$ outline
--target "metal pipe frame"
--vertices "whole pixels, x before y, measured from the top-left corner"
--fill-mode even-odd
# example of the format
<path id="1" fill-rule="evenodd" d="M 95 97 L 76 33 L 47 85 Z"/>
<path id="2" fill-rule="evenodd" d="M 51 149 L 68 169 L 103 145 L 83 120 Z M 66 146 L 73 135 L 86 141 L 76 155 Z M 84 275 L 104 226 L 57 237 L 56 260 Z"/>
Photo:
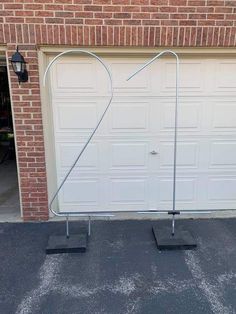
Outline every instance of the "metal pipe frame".
<path id="1" fill-rule="evenodd" d="M 86 54 L 98 60 L 105 70 L 108 75 L 110 86 L 110 97 L 107 105 L 96 126 L 90 135 L 79 154 L 64 178 L 53 196 L 49 204 L 49 209 L 52 214 L 59 217 L 66 217 L 66 236 L 69 237 L 69 217 L 88 217 L 88 234 L 91 235 L 91 217 L 112 217 L 119 213 L 123 213 L 154 214 L 169 214 L 171 210 L 151 209 L 142 211 L 140 210 L 123 210 L 95 211 L 83 212 L 85 211 L 67 212 L 56 212 L 52 207 L 53 204 L 60 191 L 88 145 L 92 139 L 96 132 L 104 117 L 112 102 L 113 96 L 113 82 L 111 73 L 104 61 L 95 54 L 89 51 L 80 49 L 74 49 L 72 50 L 68 50 L 57 55 L 48 65 L 45 71 L 43 79 L 43 84 L 45 88 L 47 75 L 51 67 L 55 62 L 58 59 L 62 56 L 72 53 L 79 53 Z M 129 80 L 161 56 L 165 54 L 171 54 L 175 56 L 176 60 L 176 84 L 175 107 L 175 115 L 174 138 L 174 159 L 173 182 L 173 205 L 172 210 L 175 211 L 176 205 L 176 171 L 177 149 L 177 140 L 178 118 L 178 100 L 179 78 L 179 58 L 177 54 L 170 50 L 165 50 L 158 54 L 130 76 L 127 80 Z M 206 209 L 201 210 L 193 209 L 187 209 L 183 210 L 178 210 L 179 213 L 200 214 L 208 214 L 214 212 L 223 212 L 232 211 L 232 209 Z M 175 215 L 173 213 L 172 222 L 172 235 L 174 232 Z"/>
<path id="2" fill-rule="evenodd" d="M 69 216 L 89 217 L 88 232 L 89 236 L 91 232 L 91 216 L 109 217 L 114 215 L 107 214 L 101 214 L 97 213 L 93 215 L 87 215 L 84 213 L 79 212 L 69 213 L 56 212 L 52 207 L 52 206 L 60 191 L 63 186 L 85 150 L 92 139 L 103 119 L 112 102 L 113 96 L 113 82 L 111 73 L 109 69 L 102 59 L 95 54 L 89 51 L 80 49 L 74 49 L 72 50 L 68 50 L 59 54 L 55 57 L 53 59 L 48 65 L 45 71 L 43 79 L 43 87 L 46 83 L 47 72 L 48 73 L 51 67 L 55 62 L 57 60 L 61 57 L 68 54 L 73 53 L 77 53 L 86 54 L 90 56 L 95 58 L 103 67 L 108 75 L 110 86 L 110 97 L 105 109 L 100 118 L 97 124 L 77 157 L 69 170 L 59 186 L 53 196 L 49 204 L 49 208 L 50 212 L 56 216 L 62 217 L 66 217 L 66 237 L 69 238 Z"/>
<path id="3" fill-rule="evenodd" d="M 179 58 L 177 54 L 174 51 L 170 50 L 166 50 L 159 53 L 149 61 L 142 66 L 142 67 L 137 70 L 131 75 L 129 77 L 127 80 L 128 81 L 152 63 L 157 59 L 162 56 L 166 54 L 170 54 L 174 56 L 176 60 L 176 71 L 175 88 L 176 92 L 175 97 L 175 107 L 174 138 L 174 154 L 173 175 L 173 190 L 172 205 L 172 209 L 174 213 L 176 206 L 176 174 L 177 154 L 177 141 L 178 121 L 178 113 L 179 93 Z M 172 220 L 172 235 L 174 235 L 175 229 L 175 216 L 173 213 Z"/>
<path id="4" fill-rule="evenodd" d="M 48 65 L 45 71 L 43 79 L 43 86 L 47 85 L 46 84 L 46 78 L 49 71 L 51 67 L 55 62 L 57 60 L 61 57 L 68 54 L 75 53 L 87 54 L 88 55 L 95 58 L 103 67 L 108 75 L 110 86 L 110 97 L 108 103 L 97 124 L 77 157 L 69 170 L 56 191 L 53 196 L 49 204 L 49 208 L 50 212 L 56 216 L 62 217 L 66 217 L 68 226 L 68 220 L 69 216 L 78 216 L 82 217 L 95 216 L 100 216 L 105 217 L 114 216 L 107 213 L 105 214 L 95 213 L 91 215 L 84 212 L 76 212 L 70 213 L 56 212 L 52 207 L 53 204 L 60 191 L 63 186 L 85 150 L 95 134 L 104 117 L 112 102 L 113 96 L 113 82 L 111 73 L 109 69 L 102 59 L 95 54 L 89 51 L 81 49 L 74 49 L 72 50 L 68 50 L 59 54 L 55 57 L 53 59 Z M 67 227 L 67 232 L 69 229 Z"/>
<path id="5" fill-rule="evenodd" d="M 79 212 L 61 212 L 64 218 L 68 215 L 74 217 L 90 217 L 88 216 L 95 217 L 102 217 L 100 216 L 107 217 L 114 217 L 116 214 L 121 213 L 129 213 L 148 214 L 152 214 L 167 213 L 167 214 L 172 210 L 164 209 L 154 209 L 150 208 L 152 209 L 142 210 L 125 210 L 121 209 L 113 210 L 105 211 L 107 210 L 96 212 L 97 211 Z M 179 214 L 184 213 L 196 213 L 196 214 L 216 212 L 223 212 L 236 211 L 235 209 L 229 209 L 225 208 L 227 209 L 184 209 L 176 210 L 181 213 Z"/>

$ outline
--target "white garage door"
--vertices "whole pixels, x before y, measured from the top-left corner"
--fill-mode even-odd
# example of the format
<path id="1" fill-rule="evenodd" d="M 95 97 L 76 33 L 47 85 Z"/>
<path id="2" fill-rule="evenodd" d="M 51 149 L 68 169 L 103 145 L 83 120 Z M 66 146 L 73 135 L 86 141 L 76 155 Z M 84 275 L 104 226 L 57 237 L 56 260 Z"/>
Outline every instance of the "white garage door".
<path id="1" fill-rule="evenodd" d="M 175 61 L 170 58 L 164 58 L 158 61 L 128 82 L 125 78 L 147 60 L 146 58 L 105 58 L 113 73 L 115 92 L 115 98 L 105 119 L 95 137 L 60 193 L 59 206 L 61 211 L 82 211 L 132 210 L 156 208 L 161 209 L 171 209 L 173 161 L 173 136 L 175 81 Z M 233 209 L 236 205 L 236 60 L 215 58 L 181 58 L 179 130 L 177 181 L 177 209 L 217 209 L 224 208 Z M 62 58 L 51 70 L 51 92 L 54 128 L 57 176 L 58 185 L 66 174 L 98 120 L 106 104 L 109 84 L 105 73 L 96 60 L 79 56 Z"/>

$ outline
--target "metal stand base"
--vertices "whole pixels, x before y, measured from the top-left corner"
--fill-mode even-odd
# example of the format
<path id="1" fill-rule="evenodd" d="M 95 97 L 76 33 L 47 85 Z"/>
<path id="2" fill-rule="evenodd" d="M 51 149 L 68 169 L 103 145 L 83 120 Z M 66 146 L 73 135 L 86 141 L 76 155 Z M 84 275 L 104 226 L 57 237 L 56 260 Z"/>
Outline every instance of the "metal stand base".
<path id="1" fill-rule="evenodd" d="M 152 228 L 155 239 L 157 244 L 157 248 L 160 250 L 186 250 L 195 249 L 197 246 L 196 242 L 192 235 L 187 231 L 180 228 L 176 228 L 175 230 L 175 234 L 173 236 L 171 233 L 171 229 L 167 227 L 163 227 L 159 228 L 155 226 L 152 227 Z"/>
<path id="2" fill-rule="evenodd" d="M 68 237 L 64 235 L 54 235 L 49 237 L 48 245 L 46 249 L 46 254 L 50 254 L 71 253 L 82 253 L 86 252 L 88 236 L 87 233 L 83 233 L 85 234 L 73 234 Z"/>

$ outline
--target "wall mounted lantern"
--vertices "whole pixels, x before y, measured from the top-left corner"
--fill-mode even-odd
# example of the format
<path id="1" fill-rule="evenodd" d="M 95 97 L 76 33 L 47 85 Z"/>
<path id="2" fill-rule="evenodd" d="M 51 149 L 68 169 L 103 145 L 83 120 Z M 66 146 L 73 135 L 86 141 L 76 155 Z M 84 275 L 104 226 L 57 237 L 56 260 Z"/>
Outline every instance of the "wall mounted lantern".
<path id="1" fill-rule="evenodd" d="M 18 79 L 19 83 L 23 82 L 27 82 L 28 80 L 28 73 L 26 67 L 26 63 L 23 56 L 19 53 L 18 49 L 18 45 L 15 53 L 13 54 L 11 59 L 10 59 L 13 69 L 15 73 L 18 77 Z"/>

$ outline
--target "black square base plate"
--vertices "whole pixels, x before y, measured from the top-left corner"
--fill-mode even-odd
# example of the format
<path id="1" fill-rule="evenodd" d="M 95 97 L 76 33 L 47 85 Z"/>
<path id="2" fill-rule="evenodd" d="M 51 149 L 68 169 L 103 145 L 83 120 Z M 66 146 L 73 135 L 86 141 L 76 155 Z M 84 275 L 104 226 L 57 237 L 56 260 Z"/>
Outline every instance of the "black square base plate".
<path id="1" fill-rule="evenodd" d="M 68 238 L 64 235 L 53 235 L 49 237 L 48 245 L 46 249 L 46 254 L 50 254 L 69 253 L 74 253 L 85 252 L 87 247 L 87 235 L 86 233 L 84 234 L 73 234 Z"/>
<path id="2" fill-rule="evenodd" d="M 173 237 L 171 234 L 171 227 L 161 227 L 161 228 L 154 225 L 152 229 L 154 234 L 158 249 L 161 250 L 186 250 L 195 249 L 197 246 L 196 242 L 192 235 L 186 230 L 184 230 L 181 228 L 175 228 L 175 234 Z"/>

